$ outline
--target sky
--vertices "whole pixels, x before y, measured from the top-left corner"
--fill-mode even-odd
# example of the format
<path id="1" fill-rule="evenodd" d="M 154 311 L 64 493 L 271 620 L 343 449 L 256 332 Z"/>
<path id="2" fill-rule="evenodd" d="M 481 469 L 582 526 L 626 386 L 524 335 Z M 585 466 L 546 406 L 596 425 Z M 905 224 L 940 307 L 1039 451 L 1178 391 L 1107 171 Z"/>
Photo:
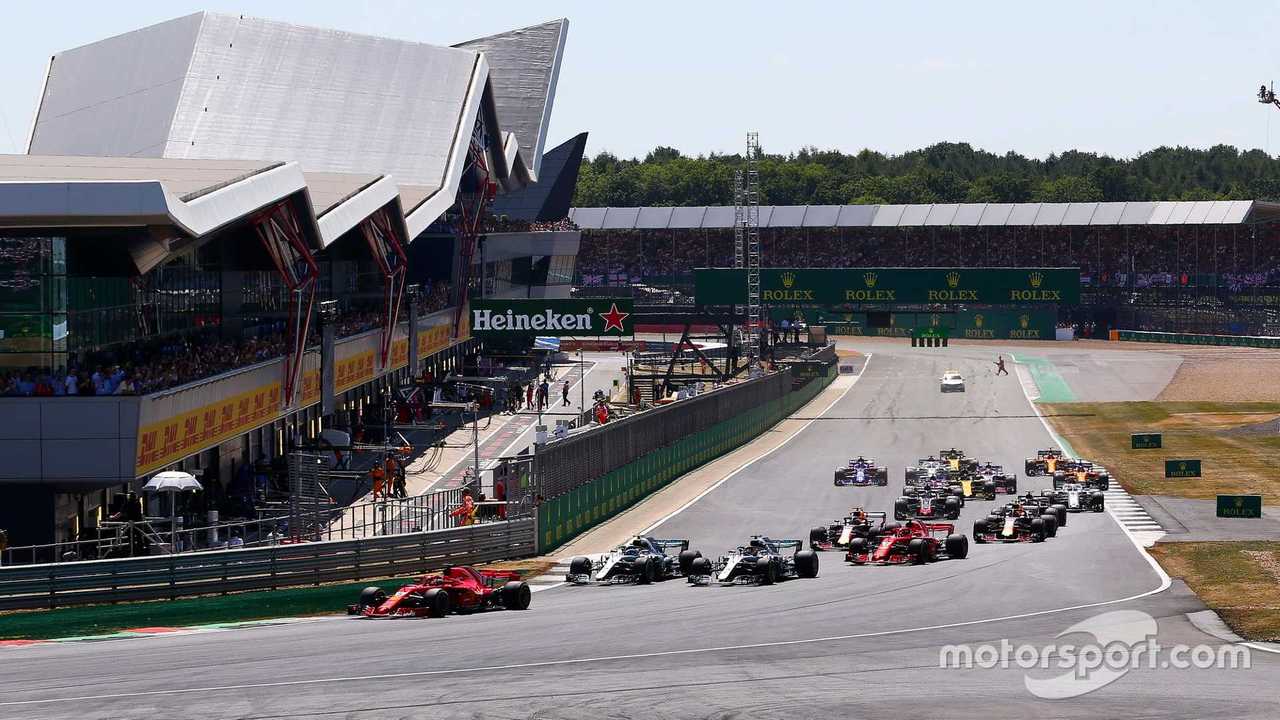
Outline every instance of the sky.
<path id="1" fill-rule="evenodd" d="M 853 152 L 866 148 L 894 154 L 943 141 L 964 142 L 996 153 L 1014 151 L 1037 158 L 1072 148 L 1127 158 L 1161 145 L 1204 147 L 1221 144 L 1280 152 L 1280 110 L 1256 102 L 1257 87 L 1280 76 L 1280 49 L 1271 32 L 1280 26 L 1280 2 L 981 2 L 712 2 L 613 2 L 381 0 L 285 0 L 246 2 L 167 0 L 4 2 L 0 42 L 0 152 L 24 152 L 48 59 L 56 52 L 199 10 L 227 12 L 444 45 L 561 17 L 571 21 L 547 147 L 587 130 L 589 155 L 605 150 L 621 157 L 641 157 L 655 146 L 672 146 L 689 155 L 741 151 L 747 130 L 757 130 L 763 150 L 781 154 L 809 146 Z"/>

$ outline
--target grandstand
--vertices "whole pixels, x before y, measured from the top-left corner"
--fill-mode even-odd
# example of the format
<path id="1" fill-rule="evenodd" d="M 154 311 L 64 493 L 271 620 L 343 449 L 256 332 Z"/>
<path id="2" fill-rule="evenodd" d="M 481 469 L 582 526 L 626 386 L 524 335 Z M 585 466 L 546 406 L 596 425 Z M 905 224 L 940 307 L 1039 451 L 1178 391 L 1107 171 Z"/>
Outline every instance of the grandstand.
<path id="1" fill-rule="evenodd" d="M 51 61 L 26 155 L 0 156 L 0 436 L 7 447 L 0 474 L 7 493 L 0 521 L 14 544 L 66 541 L 102 514 L 112 498 L 161 469 L 183 469 L 226 484 L 246 463 L 280 457 L 293 441 L 314 438 L 324 426 L 349 426 L 387 386 L 425 369 L 439 377 L 474 361 L 479 345 L 469 335 L 462 306 L 474 294 L 568 296 L 578 233 L 551 221 L 507 222 L 493 216 L 493 199 L 536 187 L 568 25 L 565 19 L 443 47 L 231 15 L 197 13 L 56 54 Z M 327 300 L 337 341 L 322 352 L 317 307 Z M 560 162 L 544 178 L 554 185 L 564 167 Z M 322 413 L 321 400 L 333 397 L 333 413 Z"/>
<path id="2" fill-rule="evenodd" d="M 1059 308 L 1059 322 L 1073 324 L 1085 335 L 1102 336 L 1111 328 L 1250 335 L 1280 335 L 1280 205 L 1261 201 L 1192 201 L 987 204 L 785 206 L 761 207 L 762 266 L 771 267 L 1080 267 L 1081 305 Z M 665 292 L 668 302 L 692 302 L 692 269 L 733 266 L 733 206 L 687 207 L 574 208 L 569 215 L 582 234 L 574 291 L 581 295 L 635 293 L 651 298 Z"/>

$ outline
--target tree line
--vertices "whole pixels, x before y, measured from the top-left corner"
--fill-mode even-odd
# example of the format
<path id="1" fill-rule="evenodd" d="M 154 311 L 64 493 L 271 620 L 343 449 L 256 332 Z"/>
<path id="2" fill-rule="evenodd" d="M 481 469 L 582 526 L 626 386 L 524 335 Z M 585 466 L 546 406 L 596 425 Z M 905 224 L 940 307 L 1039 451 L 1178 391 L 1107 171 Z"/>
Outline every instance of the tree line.
<path id="1" fill-rule="evenodd" d="M 763 204 L 782 205 L 833 204 L 908 204 L 954 202 L 1061 202 L 1240 199 L 1280 200 L 1280 161 L 1257 149 L 1244 151 L 1222 144 L 1207 149 L 1159 147 L 1128 160 L 1073 150 L 1035 160 L 1013 152 L 1000 155 L 973 148 L 965 143 L 941 143 L 893 156 L 866 149 L 854 155 L 810 147 L 789 155 L 761 153 L 758 164 Z M 604 151 L 582 162 L 574 202 L 576 207 L 591 207 L 732 205 L 734 172 L 743 166 L 742 154 L 687 157 L 674 148 L 658 147 L 643 158 L 625 160 Z"/>

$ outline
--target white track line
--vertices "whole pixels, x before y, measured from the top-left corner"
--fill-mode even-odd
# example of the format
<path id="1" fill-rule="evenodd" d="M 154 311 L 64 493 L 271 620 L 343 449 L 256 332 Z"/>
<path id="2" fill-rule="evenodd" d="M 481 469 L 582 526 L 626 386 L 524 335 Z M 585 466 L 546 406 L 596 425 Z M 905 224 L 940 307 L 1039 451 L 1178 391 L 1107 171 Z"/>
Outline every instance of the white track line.
<path id="1" fill-rule="evenodd" d="M 1142 538 L 1137 537 L 1116 515 L 1107 510 L 1119 527 L 1160 579 L 1160 587 L 1145 594 L 1162 592 L 1171 586 L 1171 579 L 1155 559 L 1147 551 Z M 1020 382 L 1025 398 L 1049 435 L 1069 456 L 1074 454 L 1069 444 L 1054 430 L 1028 392 L 1026 384 Z M 1015 371 L 1019 373 L 1019 379 L 1026 371 L 1021 364 L 1016 360 L 1016 356 L 1010 356 L 1015 358 Z"/>
<path id="2" fill-rule="evenodd" d="M 646 535 L 654 529 L 678 515 L 699 501 L 705 496 L 748 467 L 758 461 L 762 460 L 786 446 L 788 442 L 806 429 L 819 417 L 825 414 L 847 395 L 865 374 L 869 366 L 873 353 L 868 353 L 865 358 L 862 370 L 850 383 L 848 387 L 821 411 L 814 416 L 776 446 L 762 454 L 748 460 L 677 509 L 640 531 L 638 535 Z"/>

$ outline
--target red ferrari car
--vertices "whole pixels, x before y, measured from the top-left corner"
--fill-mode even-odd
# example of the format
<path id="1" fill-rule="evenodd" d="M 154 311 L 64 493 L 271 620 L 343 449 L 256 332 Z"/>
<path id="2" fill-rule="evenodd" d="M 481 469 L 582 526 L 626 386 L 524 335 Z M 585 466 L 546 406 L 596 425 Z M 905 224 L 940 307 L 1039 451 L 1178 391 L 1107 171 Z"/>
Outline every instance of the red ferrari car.
<path id="1" fill-rule="evenodd" d="M 517 610 L 528 609 L 531 599 L 531 590 L 518 573 L 506 571 L 480 570 L 466 566 L 450 566 L 437 573 L 425 575 L 413 583 L 402 587 L 389 597 L 380 587 L 368 587 L 363 590 L 358 603 L 348 606 L 348 614 L 369 617 L 423 616 L 442 617 L 451 612 L 467 612 L 499 608 Z"/>
<path id="2" fill-rule="evenodd" d="M 941 559 L 964 559 L 968 552 L 968 538 L 962 534 L 956 534 L 954 525 L 949 523 L 930 523 L 917 520 L 911 520 L 882 535 L 874 545 L 862 537 L 851 540 L 845 560 L 858 565 L 870 563 L 887 564 L 925 563 Z M 886 530 L 890 530 L 891 526 L 886 526 Z"/>

